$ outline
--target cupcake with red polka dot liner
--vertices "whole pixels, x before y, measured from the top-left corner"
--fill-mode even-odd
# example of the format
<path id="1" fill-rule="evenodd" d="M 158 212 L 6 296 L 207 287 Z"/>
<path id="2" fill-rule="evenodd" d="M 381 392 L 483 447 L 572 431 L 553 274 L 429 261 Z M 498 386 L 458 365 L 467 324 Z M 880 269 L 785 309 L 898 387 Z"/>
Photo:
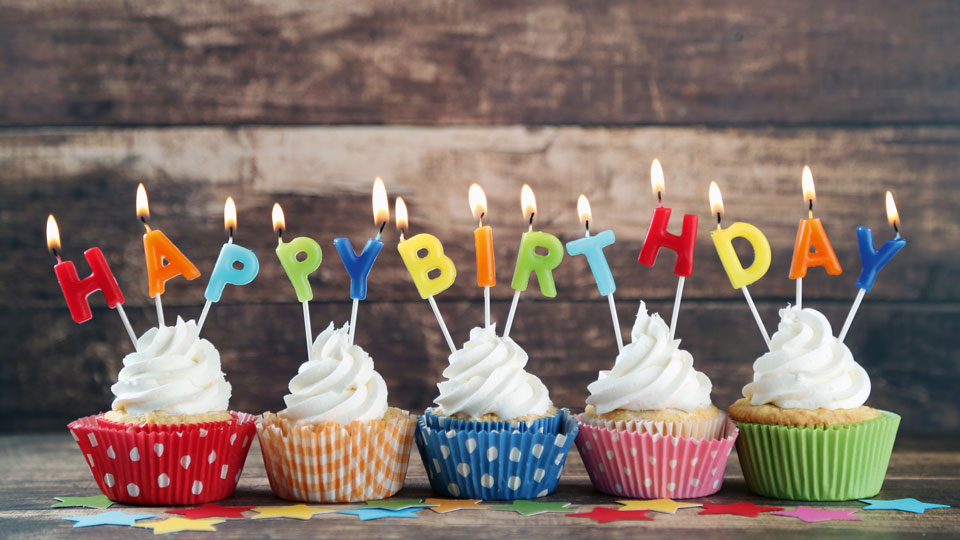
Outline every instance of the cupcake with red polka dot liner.
<path id="1" fill-rule="evenodd" d="M 255 434 L 254 415 L 227 410 L 232 388 L 222 372 L 219 353 L 208 340 L 200 338 L 196 322 L 178 319 L 176 325 L 149 329 L 137 340 L 137 351 L 126 356 L 116 384 L 111 389 L 115 397 L 111 411 L 78 419 L 68 425 L 102 493 L 113 501 L 141 505 L 189 505 L 220 500 L 230 496 L 238 483 L 249 448 Z"/>
<path id="2" fill-rule="evenodd" d="M 286 408 L 277 413 L 265 412 L 256 424 L 268 478 L 272 489 L 280 497 L 289 500 L 329 503 L 340 502 L 358 502 L 387 498 L 397 493 L 405 480 L 413 438 L 415 418 L 406 411 L 388 406 L 386 385 L 369 354 L 353 342 L 349 334 L 349 323 L 338 329 L 331 323 L 314 341 L 309 359 L 301 365 L 289 384 L 290 393 L 284 397 Z"/>
<path id="3" fill-rule="evenodd" d="M 444 497 L 492 500 L 529 499 L 546 496 L 555 490 L 568 454 L 579 429 L 578 420 L 566 409 L 558 410 L 551 402 L 548 391 L 540 379 L 524 370 L 528 357 L 526 352 L 511 339 L 498 337 L 494 326 L 473 328 L 468 341 L 449 357 L 450 365 L 442 372 L 446 380 L 438 384 L 440 395 L 435 401 L 437 407 L 429 409 L 418 419 L 416 441 L 433 490 Z"/>
<path id="4" fill-rule="evenodd" d="M 712 385 L 707 376 L 694 369 L 692 355 L 679 348 L 680 340 L 671 339 L 668 326 L 658 314 L 649 315 L 642 301 L 632 331 L 632 342 L 624 347 L 611 370 L 600 372 L 598 380 L 590 384 L 586 410 L 580 417 L 582 424 L 576 443 L 594 487 L 600 491 L 614 495 L 637 498 L 695 498 L 713 494 L 720 489 L 728 457 L 738 436 L 737 426 L 710 401 Z"/>

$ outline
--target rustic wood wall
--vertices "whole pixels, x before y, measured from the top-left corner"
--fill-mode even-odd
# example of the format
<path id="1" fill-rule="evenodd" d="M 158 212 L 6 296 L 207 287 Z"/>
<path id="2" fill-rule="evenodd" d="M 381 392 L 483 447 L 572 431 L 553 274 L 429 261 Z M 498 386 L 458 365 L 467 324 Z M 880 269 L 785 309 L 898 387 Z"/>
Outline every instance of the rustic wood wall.
<path id="1" fill-rule="evenodd" d="M 846 272 L 837 278 L 815 269 L 805 282 L 805 304 L 823 310 L 838 330 L 853 298 L 859 265 L 854 228 L 865 224 L 886 240 L 883 191 L 896 193 L 908 246 L 881 274 L 854 325 L 847 342 L 873 379 L 872 405 L 902 413 L 909 431 L 956 430 L 960 425 L 957 393 L 960 274 L 957 172 L 960 168 L 960 6 L 953 2 L 627 2 L 615 1 L 502 3 L 443 0 L 409 3 L 369 0 L 344 3 L 228 1 L 223 3 L 1 0 L 0 5 L 0 345 L 0 430 L 60 429 L 68 420 L 109 407 L 109 388 L 130 346 L 118 320 L 97 296 L 94 320 L 79 327 L 70 319 L 44 249 L 44 218 L 52 211 L 60 220 L 65 256 L 81 263 L 84 248 L 101 246 L 127 296 L 126 311 L 140 333 L 155 323 L 133 203 L 138 181 L 149 189 L 153 219 L 206 274 L 196 281 L 171 281 L 164 301 L 168 316 L 198 317 L 206 280 L 222 241 L 222 203 L 231 194 L 239 206 L 239 242 L 260 254 L 262 272 L 252 285 L 229 289 L 210 315 L 203 334 L 217 345 L 234 390 L 233 407 L 254 412 L 280 408 L 286 383 L 304 357 L 300 308 L 273 252 L 270 206 L 278 200 L 286 211 L 289 234 L 314 236 L 325 249 L 326 259 L 314 278 L 313 329 L 349 317 L 348 278 L 331 245 L 333 236 L 349 235 L 357 245 L 373 233 L 368 193 L 375 174 L 410 204 L 413 231 L 437 234 L 459 267 L 457 284 L 437 299 L 457 342 L 482 318 L 481 294 L 475 283 L 467 186 L 478 181 L 488 192 L 500 283 L 493 293 L 495 319 L 504 320 L 512 292 L 508 287 L 520 233 L 519 187 L 530 182 L 540 202 L 539 227 L 568 241 L 583 234 L 574 209 L 579 192 L 591 197 L 597 229 L 614 228 L 618 242 L 606 251 L 618 282 L 617 301 L 626 334 L 640 299 L 668 317 L 675 285 L 669 253 L 652 270 L 635 263 L 654 203 L 647 183 L 650 159 L 660 157 L 667 176 L 666 200 L 677 212 L 701 215 L 694 276 L 688 279 L 677 334 L 714 383 L 714 401 L 722 407 L 736 399 L 764 345 L 740 293 L 729 286 L 709 239 L 708 181 L 720 181 L 729 217 L 762 227 L 774 249 L 772 270 L 751 290 L 771 332 L 794 287 L 786 276 L 797 222 L 804 214 L 798 174 L 810 162 L 818 188 L 818 208 Z M 610 367 L 616 352 L 605 299 L 598 296 L 584 258 L 567 258 L 556 273 L 560 296 L 552 300 L 526 293 L 521 302 L 512 336 L 530 352 L 529 369 L 543 378 L 558 405 L 580 407 L 597 370 Z M 387 379 L 393 404 L 419 410 L 431 403 L 448 351 L 427 304 L 420 300 L 394 248 L 396 233 L 389 229 L 360 314 L 357 337 Z"/>

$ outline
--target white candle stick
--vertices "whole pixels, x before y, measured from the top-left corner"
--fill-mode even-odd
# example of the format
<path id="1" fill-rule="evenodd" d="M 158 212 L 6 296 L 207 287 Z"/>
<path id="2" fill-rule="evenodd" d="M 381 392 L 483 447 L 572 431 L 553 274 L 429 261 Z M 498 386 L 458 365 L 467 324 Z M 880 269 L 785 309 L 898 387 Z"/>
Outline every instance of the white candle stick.
<path id="1" fill-rule="evenodd" d="M 749 292 L 747 286 L 743 286 L 741 289 L 761 333 L 768 350 L 772 347 L 770 338 Z"/>
<path id="2" fill-rule="evenodd" d="M 122 304 L 118 303 L 115 308 L 121 319 L 135 350 L 139 349 L 138 348 L 137 338 L 128 319 L 122 306 Z"/>
<path id="3" fill-rule="evenodd" d="M 675 333 L 682 293 L 685 281 L 685 276 L 679 276 L 673 309 L 671 316 L 670 333 L 670 339 L 673 340 Z"/>
<path id="4" fill-rule="evenodd" d="M 212 303 L 210 300 L 207 300 L 203 308 L 197 324 L 197 329 L 198 335 L 202 329 Z"/>
<path id="5" fill-rule="evenodd" d="M 856 297 L 845 321 L 841 331 L 838 337 L 838 341 L 842 343 L 844 340 L 848 332 L 854 318 L 866 293 L 866 289 L 860 289 Z"/>
<path id="6" fill-rule="evenodd" d="M 489 328 L 491 324 L 490 298 L 490 287 L 485 285 L 484 290 L 484 312 L 485 328 Z"/>
<path id="7" fill-rule="evenodd" d="M 795 280 L 796 282 L 796 309 L 802 309 L 802 278 L 799 278 Z"/>
<path id="8" fill-rule="evenodd" d="M 311 319 L 309 309 L 308 301 L 302 302 L 303 312 L 304 324 L 307 348 L 307 360 L 310 361 L 312 354 L 312 336 Z"/>
<path id="9" fill-rule="evenodd" d="M 433 311 L 444 336 L 449 348 L 452 353 L 456 352 L 456 347 L 447 328 L 433 296 L 427 297 L 427 299 Z"/>
<path id="10" fill-rule="evenodd" d="M 158 323 L 158 327 L 165 327 L 164 315 L 161 300 L 161 294 L 158 293 L 155 297 L 155 304 L 157 313 Z"/>
<path id="11" fill-rule="evenodd" d="M 349 341 L 352 345 L 354 343 L 355 329 L 357 317 L 359 300 L 354 298 L 352 304 L 351 317 L 349 327 Z"/>
<path id="12" fill-rule="evenodd" d="M 509 336 L 517 306 L 521 291 L 517 290 L 514 294 L 511 306 L 506 324 L 504 328 L 503 338 L 507 338 Z"/>
<path id="13" fill-rule="evenodd" d="M 619 352 L 623 350 L 623 343 L 620 325 L 614 299 L 613 292 L 607 296 L 616 337 Z"/>

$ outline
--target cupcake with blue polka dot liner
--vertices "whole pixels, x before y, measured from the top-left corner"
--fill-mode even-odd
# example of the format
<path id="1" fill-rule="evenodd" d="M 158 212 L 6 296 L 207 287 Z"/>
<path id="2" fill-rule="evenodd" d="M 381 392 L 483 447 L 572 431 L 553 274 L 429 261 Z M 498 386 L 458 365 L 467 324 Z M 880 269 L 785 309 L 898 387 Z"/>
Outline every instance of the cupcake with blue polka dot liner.
<path id="1" fill-rule="evenodd" d="M 671 339 L 668 327 L 658 314 L 649 315 L 642 301 L 632 332 L 632 342 L 624 347 L 611 370 L 601 371 L 597 380 L 588 386 L 590 394 L 576 443 L 594 487 L 612 495 L 639 498 L 692 498 L 710 495 L 720 489 L 727 460 L 738 435 L 737 427 L 710 400 L 712 384 L 706 375 L 694 369 L 692 355 L 679 348 L 680 340 Z"/>
<path id="2" fill-rule="evenodd" d="M 450 355 L 450 365 L 442 373 L 446 379 L 438 384 L 440 395 L 435 401 L 436 407 L 428 409 L 418 420 L 415 439 L 432 488 L 439 494 L 447 497 L 492 500 L 530 499 L 548 495 L 556 489 L 567 455 L 579 430 L 579 421 L 565 409 L 559 410 L 550 401 L 549 393 L 539 378 L 525 371 L 528 355 L 511 339 L 497 336 L 494 326 L 471 329 L 470 338 L 461 349 Z"/>

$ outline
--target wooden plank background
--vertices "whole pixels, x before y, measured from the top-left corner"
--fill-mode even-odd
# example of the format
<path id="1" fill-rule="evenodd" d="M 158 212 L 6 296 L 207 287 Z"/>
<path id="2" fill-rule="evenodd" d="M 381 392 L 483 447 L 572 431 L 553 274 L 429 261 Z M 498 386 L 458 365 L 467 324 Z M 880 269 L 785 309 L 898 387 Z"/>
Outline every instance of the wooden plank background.
<path id="1" fill-rule="evenodd" d="M 391 195 L 404 195 L 412 213 L 412 231 L 437 234 L 460 269 L 457 283 L 437 300 L 458 343 L 482 317 L 482 301 L 475 283 L 467 186 L 479 181 L 489 195 L 500 284 L 493 292 L 495 320 L 506 317 L 516 247 L 524 227 L 519 208 L 519 187 L 530 182 L 541 206 L 537 226 L 567 241 L 583 234 L 575 213 L 576 196 L 585 192 L 593 202 L 596 229 L 614 228 L 618 242 L 606 251 L 618 283 L 618 308 L 626 334 L 640 299 L 669 317 L 675 282 L 669 253 L 652 270 L 635 263 L 653 206 L 647 171 L 654 156 L 665 164 L 668 206 L 701 216 L 694 276 L 687 280 L 678 335 L 714 383 L 714 401 L 724 407 L 737 397 L 763 344 L 741 295 L 730 287 L 709 240 L 708 182 L 719 181 L 727 204 L 727 221 L 744 220 L 763 228 L 774 249 L 772 270 L 751 290 L 771 332 L 794 287 L 786 277 L 797 221 L 805 216 L 798 178 L 803 163 L 811 163 L 817 185 L 817 206 L 846 272 L 837 278 L 815 269 L 805 282 L 805 303 L 823 310 L 838 330 L 853 298 L 859 268 L 854 227 L 868 224 L 882 241 L 890 236 L 883 209 L 883 191 L 895 191 L 909 247 L 884 270 L 855 323 L 847 342 L 873 378 L 872 405 L 902 413 L 906 431 L 954 431 L 959 427 L 957 337 L 960 326 L 958 171 L 960 167 L 960 61 L 956 31 L 960 9 L 952 2 L 870 3 L 669 2 L 504 3 L 435 1 L 411 5 L 369 0 L 347 3 L 237 1 L 213 4 L 168 1 L 138 6 L 112 1 L 0 1 L 0 162 L 0 430 L 60 429 L 68 420 L 109 407 L 109 387 L 130 347 L 117 319 L 97 296 L 94 320 L 79 327 L 70 319 L 44 249 L 43 226 L 47 212 L 58 215 L 66 257 L 81 263 L 84 248 L 101 246 L 127 295 L 127 311 L 139 333 L 155 323 L 134 209 L 136 182 L 148 185 L 154 222 L 205 272 L 199 281 L 172 281 L 164 299 L 168 318 L 199 315 L 202 292 L 222 240 L 222 200 L 232 194 L 239 207 L 238 242 L 259 253 L 262 272 L 251 286 L 228 289 L 203 331 L 221 353 L 238 409 L 256 412 L 280 407 L 286 383 L 304 357 L 300 310 L 273 251 L 270 206 L 278 200 L 286 211 L 289 235 L 311 235 L 322 244 L 327 258 L 314 278 L 313 329 L 349 317 L 348 278 L 332 247 L 333 236 L 349 236 L 357 246 L 374 232 L 368 203 L 372 177 L 383 175 Z M 530 370 L 544 379 L 558 405 L 581 407 L 587 384 L 616 357 L 609 317 L 583 258 L 566 258 L 557 272 L 558 299 L 525 293 L 512 335 L 530 352 Z M 394 248 L 397 234 L 390 229 L 361 310 L 357 341 L 373 355 L 397 405 L 417 410 L 430 404 L 448 352 L 427 304 L 420 300 Z"/>

